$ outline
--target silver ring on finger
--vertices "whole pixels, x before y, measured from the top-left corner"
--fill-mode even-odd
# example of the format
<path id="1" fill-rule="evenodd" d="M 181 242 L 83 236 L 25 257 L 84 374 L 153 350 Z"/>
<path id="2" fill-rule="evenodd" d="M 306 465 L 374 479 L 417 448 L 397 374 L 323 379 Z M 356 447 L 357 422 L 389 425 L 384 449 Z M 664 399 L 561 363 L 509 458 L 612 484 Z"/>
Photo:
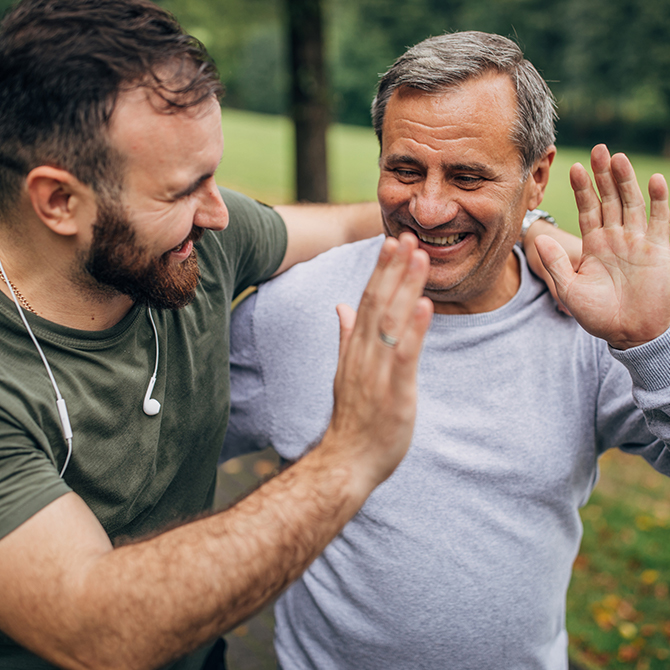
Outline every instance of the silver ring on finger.
<path id="1" fill-rule="evenodd" d="M 388 346 L 392 348 L 396 347 L 400 339 L 387 334 L 383 331 L 380 331 L 380 338 L 383 343 Z"/>

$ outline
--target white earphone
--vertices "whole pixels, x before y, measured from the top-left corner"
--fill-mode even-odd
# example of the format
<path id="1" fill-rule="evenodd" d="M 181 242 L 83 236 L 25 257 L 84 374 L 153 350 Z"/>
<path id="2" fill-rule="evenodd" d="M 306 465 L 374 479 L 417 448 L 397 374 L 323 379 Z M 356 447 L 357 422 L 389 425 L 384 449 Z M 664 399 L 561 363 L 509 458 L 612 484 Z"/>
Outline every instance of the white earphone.
<path id="1" fill-rule="evenodd" d="M 60 419 L 63 436 L 68 446 L 67 456 L 59 475 L 62 478 L 71 458 L 73 434 L 65 401 L 61 394 L 48 362 L 28 322 L 5 272 L 2 262 L 0 260 L 0 272 L 10 292 L 24 325 L 38 352 L 46 369 L 56 395 L 56 403 Z M 159 355 L 159 341 L 157 331 L 150 308 L 147 309 L 153 330 L 156 343 L 156 356 L 154 372 L 150 380 L 143 402 L 143 411 L 149 416 L 154 416 L 160 412 L 161 406 L 159 401 L 150 397 L 154 387 L 157 374 Z"/>
<path id="2" fill-rule="evenodd" d="M 159 357 L 159 340 L 157 331 L 150 307 L 148 309 L 148 313 L 154 333 L 156 345 L 156 356 L 154 372 L 151 378 L 144 397 L 143 406 L 144 413 L 149 416 L 154 416 L 160 412 L 161 406 L 159 401 L 151 397 L 156 380 Z"/>

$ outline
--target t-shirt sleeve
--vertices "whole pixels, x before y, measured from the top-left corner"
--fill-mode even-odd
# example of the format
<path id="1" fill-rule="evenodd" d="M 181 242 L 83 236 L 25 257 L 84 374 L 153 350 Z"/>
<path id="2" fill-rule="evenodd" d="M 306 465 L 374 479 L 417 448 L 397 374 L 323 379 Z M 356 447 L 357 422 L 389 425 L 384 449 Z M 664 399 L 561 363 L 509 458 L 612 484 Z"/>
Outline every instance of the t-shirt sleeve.
<path id="1" fill-rule="evenodd" d="M 228 228 L 222 233 L 222 237 L 229 249 L 228 258 L 234 258 L 236 263 L 234 270 L 236 296 L 248 287 L 266 280 L 278 269 L 285 256 L 288 240 L 285 222 L 275 210 L 268 206 L 229 189 L 221 188 L 221 193 L 229 212 L 230 219 Z"/>
<path id="2" fill-rule="evenodd" d="M 60 478 L 55 465 L 50 461 L 44 450 L 39 448 L 23 430 L 4 411 L 0 410 L 0 538 L 7 535 L 47 505 L 72 489 Z"/>

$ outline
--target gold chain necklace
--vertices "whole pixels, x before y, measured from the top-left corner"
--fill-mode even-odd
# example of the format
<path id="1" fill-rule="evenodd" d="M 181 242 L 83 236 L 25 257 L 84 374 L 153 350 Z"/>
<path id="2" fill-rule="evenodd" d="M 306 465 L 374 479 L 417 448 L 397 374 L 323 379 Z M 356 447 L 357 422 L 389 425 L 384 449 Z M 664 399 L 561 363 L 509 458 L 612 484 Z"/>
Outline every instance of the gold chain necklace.
<path id="1" fill-rule="evenodd" d="M 36 310 L 31 306 L 23 295 L 19 291 L 12 281 L 8 279 L 10 278 L 5 279 L 4 275 L 0 272 L 0 277 L 6 285 L 8 283 L 12 289 L 20 305 L 25 309 L 35 314 L 37 314 Z"/>

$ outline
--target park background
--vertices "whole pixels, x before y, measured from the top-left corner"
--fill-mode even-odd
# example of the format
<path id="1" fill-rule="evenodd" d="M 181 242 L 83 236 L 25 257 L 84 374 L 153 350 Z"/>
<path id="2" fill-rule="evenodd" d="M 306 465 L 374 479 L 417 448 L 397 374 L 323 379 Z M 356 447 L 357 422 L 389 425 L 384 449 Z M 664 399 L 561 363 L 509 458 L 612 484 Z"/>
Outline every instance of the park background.
<path id="1" fill-rule="evenodd" d="M 568 169 L 577 160 L 588 166 L 590 146 L 604 140 L 612 150 L 630 154 L 642 185 L 655 172 L 670 173 L 670 0 L 589 0 L 321 0 L 324 71 L 330 125 L 327 131 L 328 194 L 332 202 L 374 199 L 376 190 L 378 147 L 369 121 L 369 108 L 378 78 L 409 45 L 443 31 L 476 29 L 512 37 L 547 80 L 558 100 L 557 144 L 559 150 L 543 205 L 567 229 L 578 234 L 576 209 L 568 181 Z M 667 540 L 670 526 L 670 483 L 640 459 L 613 452 L 601 459 L 602 477 L 588 505 L 583 509 L 584 537 L 569 593 L 567 614 L 572 664 L 586 670 L 598 668 L 652 670 L 670 667 L 670 545 Z M 208 46 L 218 64 L 227 90 L 222 117 L 226 147 L 218 181 L 270 203 L 289 202 L 296 198 L 295 126 L 292 120 L 292 78 L 300 76 L 291 57 L 289 14 L 297 4 L 314 4 L 317 0 L 230 0 L 226 2 L 165 0 L 165 4 Z M 267 610 L 229 634 L 231 670 L 257 670 L 275 668 L 271 648 L 272 614 Z M 223 505 L 272 471 L 275 461 L 267 451 L 259 457 L 236 459 L 221 467 L 218 504 Z"/>
<path id="2" fill-rule="evenodd" d="M 670 175 L 670 0 L 385 0 L 160 0 L 190 32 L 205 44 L 218 65 L 226 91 L 222 113 L 226 149 L 217 180 L 268 203 L 292 202 L 296 197 L 295 82 L 314 87 L 325 115 L 327 141 L 321 150 L 327 170 L 328 199 L 335 202 L 375 199 L 378 149 L 369 121 L 369 108 L 378 78 L 407 47 L 431 35 L 454 30 L 481 30 L 505 35 L 515 40 L 548 82 L 558 100 L 558 154 L 543 207 L 551 212 L 565 229 L 578 233 L 576 210 L 566 175 L 572 162 L 588 163 L 588 149 L 597 142 L 606 142 L 612 151 L 627 151 L 643 184 L 654 171 Z M 670 542 L 670 483 L 637 458 L 610 452 L 601 461 L 602 477 L 589 503 L 582 511 L 584 538 L 569 593 L 567 617 L 572 661 L 581 668 L 656 670 L 670 667 Z M 230 670 L 261 670 L 273 668 L 271 608 L 231 632 Z M 272 472 L 277 462 L 271 451 L 231 461 L 221 467 L 216 504 L 222 508 Z M 301 65 L 292 58 L 291 18 L 316 14 L 321 28 L 315 36 L 322 50 L 322 73 L 315 82 L 309 59 Z M 13 3 L 0 0 L 0 14 Z"/>

